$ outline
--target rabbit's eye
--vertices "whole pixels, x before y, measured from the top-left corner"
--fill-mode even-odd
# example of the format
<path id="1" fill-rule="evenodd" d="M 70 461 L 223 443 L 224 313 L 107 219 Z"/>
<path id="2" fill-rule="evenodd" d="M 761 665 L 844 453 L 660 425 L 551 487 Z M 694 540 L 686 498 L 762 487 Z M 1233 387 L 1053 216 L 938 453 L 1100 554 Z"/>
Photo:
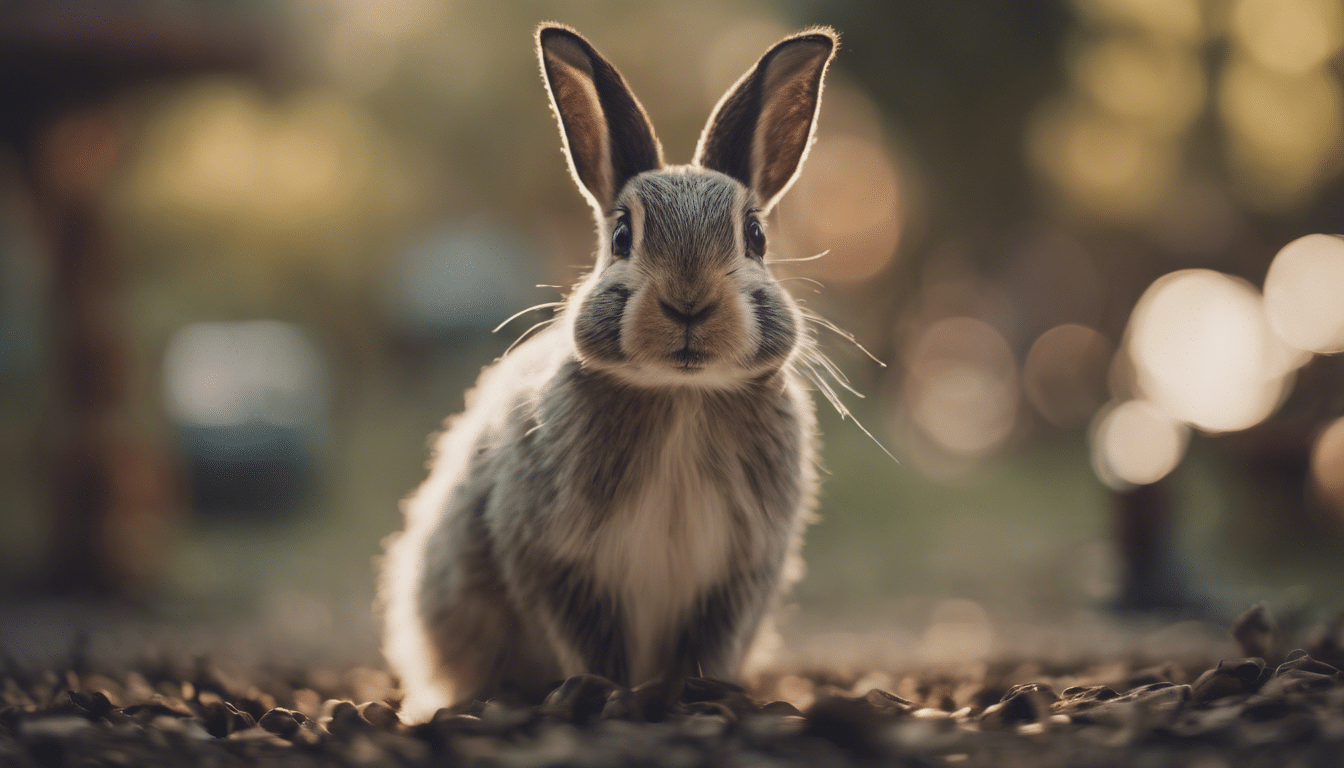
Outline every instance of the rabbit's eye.
<path id="1" fill-rule="evenodd" d="M 746 242 L 748 254 L 758 258 L 763 258 L 766 248 L 766 243 L 765 234 L 759 220 L 752 216 L 748 221 L 746 227 Z"/>
<path id="2" fill-rule="evenodd" d="M 632 233 L 627 214 L 618 219 L 612 234 L 612 254 L 617 257 L 629 257 L 632 245 Z"/>

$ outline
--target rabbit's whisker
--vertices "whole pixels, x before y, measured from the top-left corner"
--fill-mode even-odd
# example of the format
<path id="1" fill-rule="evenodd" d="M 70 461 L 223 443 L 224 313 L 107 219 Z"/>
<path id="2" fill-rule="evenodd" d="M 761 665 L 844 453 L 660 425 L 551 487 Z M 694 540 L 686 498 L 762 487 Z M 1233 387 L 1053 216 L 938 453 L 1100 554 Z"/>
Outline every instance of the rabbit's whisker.
<path id="1" fill-rule="evenodd" d="M 795 280 L 807 282 L 814 284 L 824 289 L 825 285 L 819 281 L 805 276 L 789 276 L 787 277 L 777 278 L 777 282 L 782 283 L 788 281 Z"/>
<path id="2" fill-rule="evenodd" d="M 795 359 L 804 378 L 813 383 L 842 419 L 849 419 L 876 445 L 893 461 L 899 464 L 899 460 L 853 414 L 844 403 L 836 389 L 827 379 L 827 375 L 843 388 L 859 397 L 865 397 L 851 386 L 848 380 L 833 362 L 816 346 L 815 339 L 810 339 L 800 349 Z"/>
<path id="3" fill-rule="evenodd" d="M 801 313 L 807 320 L 840 336 L 850 342 L 874 362 L 886 369 L 887 365 L 868 350 L 849 332 L 844 330 L 825 318 L 804 308 Z"/>
<path id="4" fill-rule="evenodd" d="M 537 323 L 526 330 L 506 349 L 501 358 L 505 357 L 515 348 L 521 343 L 532 335 L 534 331 L 554 323 L 558 318 L 554 317 Z"/>
<path id="5" fill-rule="evenodd" d="M 809 257 L 777 259 L 769 259 L 765 260 L 766 264 L 786 263 L 807 262 L 817 260 L 830 254 L 830 249 Z"/>
<path id="6" fill-rule="evenodd" d="M 511 322 L 516 319 L 528 313 L 538 309 L 558 307 L 563 305 L 564 301 L 555 301 L 553 302 L 547 302 L 535 305 L 519 311 L 509 317 L 493 329 L 491 333 L 497 333 Z"/>

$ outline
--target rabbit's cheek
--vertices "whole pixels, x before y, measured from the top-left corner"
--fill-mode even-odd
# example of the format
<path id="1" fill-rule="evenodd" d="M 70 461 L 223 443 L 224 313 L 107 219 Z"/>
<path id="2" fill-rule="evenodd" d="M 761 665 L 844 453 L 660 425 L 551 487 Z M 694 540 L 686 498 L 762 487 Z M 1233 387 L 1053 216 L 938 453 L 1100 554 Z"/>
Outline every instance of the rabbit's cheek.
<path id="1" fill-rule="evenodd" d="M 632 293 L 624 284 L 616 283 L 600 287 L 587 296 L 581 304 L 574 323 L 574 337 L 579 352 L 585 359 L 608 362 L 619 362 L 625 359 L 622 343 L 622 328 L 627 304 Z"/>
<path id="2" fill-rule="evenodd" d="M 779 292 L 761 288 L 750 293 L 755 330 L 752 364 L 763 365 L 784 360 L 792 351 L 797 342 L 798 324 L 795 314 Z"/>

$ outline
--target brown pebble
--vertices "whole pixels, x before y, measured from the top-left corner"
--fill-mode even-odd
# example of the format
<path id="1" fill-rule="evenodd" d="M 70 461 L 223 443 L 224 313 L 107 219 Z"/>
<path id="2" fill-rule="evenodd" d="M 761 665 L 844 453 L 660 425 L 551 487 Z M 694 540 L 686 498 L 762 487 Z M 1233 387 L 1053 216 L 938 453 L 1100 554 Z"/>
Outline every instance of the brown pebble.
<path id="1" fill-rule="evenodd" d="M 69 699 L 77 706 L 86 712 L 90 718 L 96 720 L 106 717 L 114 708 L 112 703 L 102 691 L 93 691 L 88 693 L 72 690 L 68 694 Z"/>
<path id="2" fill-rule="evenodd" d="M 1051 707 L 1059 698 L 1049 686 L 1041 683 L 1029 683 L 1015 686 L 1008 691 L 1000 702 L 985 709 L 978 719 L 982 727 L 995 728 L 1039 722 L 1051 713 Z"/>
<path id="3" fill-rule="evenodd" d="M 1247 686 L 1240 678 L 1226 671 L 1219 669 L 1210 669 L 1201 674 L 1192 685 L 1192 696 L 1194 701 L 1202 703 L 1216 700 L 1235 695 L 1247 693 Z"/>
<path id="4" fill-rule="evenodd" d="M 217 738 L 224 738 L 235 732 L 251 728 L 256 725 L 255 719 L 249 714 L 238 709 L 228 702 L 219 701 L 206 704 L 201 706 L 201 716 L 207 731 Z"/>
<path id="5" fill-rule="evenodd" d="M 681 701 L 687 704 L 705 701 L 711 701 L 720 704 L 732 713 L 734 720 L 758 712 L 759 707 L 740 685 L 727 681 L 714 678 L 692 677 L 686 679 L 684 688 L 680 697 Z"/>
<path id="6" fill-rule="evenodd" d="M 351 702 L 343 700 L 329 700 L 323 704 L 324 715 L 319 722 L 334 736 L 341 738 L 348 738 L 358 733 L 364 732 L 372 728 L 371 724 L 361 716 L 356 706 Z"/>
<path id="7" fill-rule="evenodd" d="M 1052 711 L 1067 714 L 1084 711 L 1095 707 L 1105 702 L 1119 698 L 1120 694 L 1107 686 L 1074 686 L 1063 690 L 1058 700 L 1051 705 Z"/>
<path id="8" fill-rule="evenodd" d="M 781 716 L 793 716 L 802 717 L 802 712 L 790 702 L 780 700 L 770 702 L 761 707 L 760 713 L 764 715 Z"/>
<path id="9" fill-rule="evenodd" d="M 726 723 L 732 723 L 738 720 L 737 714 L 730 708 L 721 702 L 713 701 L 698 701 L 684 705 L 683 714 L 689 715 L 717 717 L 722 719 Z"/>
<path id="10" fill-rule="evenodd" d="M 1273 673 L 1277 676 L 1292 671 L 1304 671 L 1329 676 L 1339 676 L 1344 677 L 1340 670 L 1331 665 L 1313 658 L 1305 650 L 1297 649 L 1288 654 L 1284 663 L 1279 666 Z"/>
<path id="11" fill-rule="evenodd" d="M 1278 623 L 1264 603 L 1257 603 L 1234 620 L 1231 633 L 1239 644 L 1245 656 L 1269 659 L 1273 657 L 1279 633 Z"/>
<path id="12" fill-rule="evenodd" d="M 579 674 L 567 679 L 547 696 L 540 710 L 545 717 L 557 718 L 578 724 L 586 723 L 601 713 L 611 695 L 619 686 L 605 677 L 593 674 Z"/>
<path id="13" fill-rule="evenodd" d="M 601 720 L 627 720 L 635 722 L 663 722 L 673 709 L 673 705 L 679 698 L 685 684 L 684 678 L 674 678 L 668 679 L 658 679 L 632 689 L 618 689 L 612 693 L 600 715 Z"/>
<path id="14" fill-rule="evenodd" d="M 803 733 L 830 742 L 850 754 L 865 760 L 875 758 L 882 754 L 881 737 L 882 726 L 891 721 L 863 699 L 832 696 L 821 699 L 806 712 L 806 723 Z"/>
<path id="15" fill-rule="evenodd" d="M 397 731 L 402 724 L 397 712 L 384 702 L 380 701 L 368 701 L 358 706 L 358 710 L 362 717 L 377 728 L 386 731 Z"/>
<path id="16" fill-rule="evenodd" d="M 259 726 L 272 733 L 287 738 L 293 735 L 300 727 L 302 714 L 294 711 L 280 708 L 274 708 L 263 715 L 258 721 Z"/>

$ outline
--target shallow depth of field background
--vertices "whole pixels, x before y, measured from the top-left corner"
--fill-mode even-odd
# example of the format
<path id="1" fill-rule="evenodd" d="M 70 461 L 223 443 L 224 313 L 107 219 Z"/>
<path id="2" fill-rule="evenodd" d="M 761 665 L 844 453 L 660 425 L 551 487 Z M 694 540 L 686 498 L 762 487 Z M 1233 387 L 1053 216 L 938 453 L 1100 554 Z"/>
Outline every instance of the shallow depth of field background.
<path id="1" fill-rule="evenodd" d="M 373 558 L 400 520 L 396 502 L 423 478 L 428 436 L 454 411 L 479 370 L 548 312 L 538 309 L 490 332 L 517 310 L 557 299 L 590 263 L 594 226 L 567 173 L 531 45 L 537 21 L 573 24 L 620 68 L 654 120 L 670 162 L 685 162 L 716 99 L 777 38 L 810 24 L 831 24 L 843 35 L 809 161 L 769 227 L 775 258 L 825 257 L 778 267 L 796 298 L 854 335 L 886 368 L 831 331 L 816 329 L 823 346 L 862 397 L 839 395 L 873 439 L 819 397 L 828 475 L 785 626 L 890 627 L 923 639 L 900 652 L 936 653 L 939 625 L 970 627 L 971 651 L 1001 650 L 1000 624 L 1171 604 L 1210 617 L 1262 596 L 1329 612 L 1344 601 L 1344 362 L 1344 240 L 1296 238 L 1344 229 L 1344 7 L 1336 0 L 1047 0 L 870 3 L 730 0 L 628 3 L 224 1 L 101 6 L 100 16 L 77 16 L 63 4 L 0 2 L 15 28 L 0 40 L 11 83 L 36 44 L 111 71 L 136 56 L 146 61 L 96 98 L 55 99 L 23 141 L 0 146 L 0 590 L 13 617 L 72 595 L 141 606 L 170 624 L 225 623 L 263 628 L 303 647 L 372 646 Z M 82 524 L 54 514 L 63 442 L 96 420 L 111 489 Z M 61 362 L 71 313 L 91 311 L 118 385 L 101 407 L 81 410 Z M 55 289 L 58 253 L 93 247 L 104 270 L 69 295 Z M 89 537 L 97 566 L 70 572 L 68 543 Z M 93 231 L 94 246 L 69 243 L 72 215 Z M 30 118 L 28 102 L 9 100 L 6 127 Z"/>

